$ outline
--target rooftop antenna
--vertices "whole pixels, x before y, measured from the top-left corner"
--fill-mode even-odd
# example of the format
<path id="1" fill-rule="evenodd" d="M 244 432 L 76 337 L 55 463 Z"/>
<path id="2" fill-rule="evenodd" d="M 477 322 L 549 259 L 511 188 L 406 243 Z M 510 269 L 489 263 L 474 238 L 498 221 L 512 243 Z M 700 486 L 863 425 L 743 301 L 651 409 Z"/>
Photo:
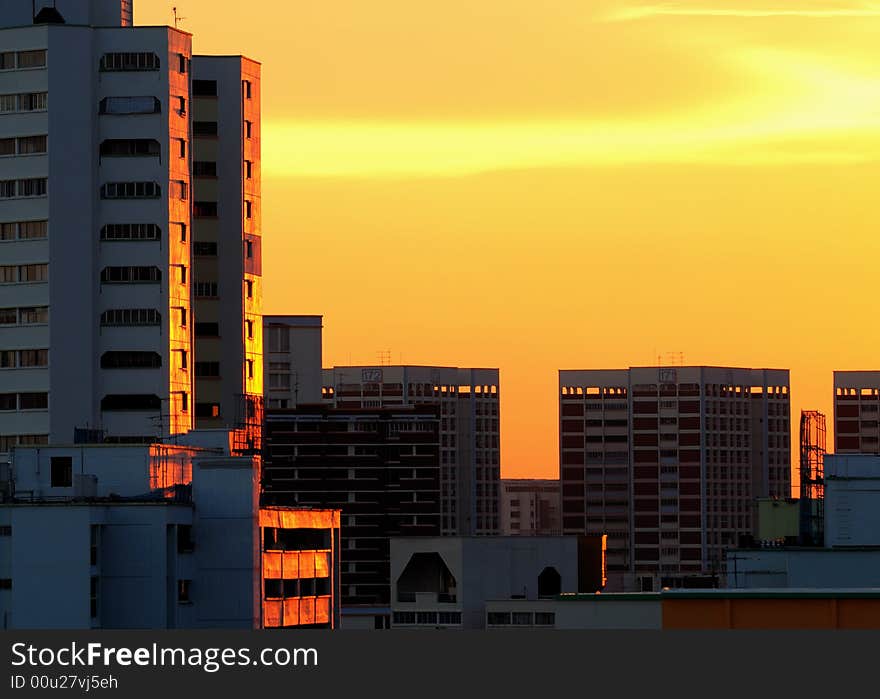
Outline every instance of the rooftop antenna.
<path id="1" fill-rule="evenodd" d="M 178 15 L 178 11 L 176 5 L 172 8 L 174 19 L 174 28 L 178 28 L 178 23 L 188 18 L 182 17 Z"/>

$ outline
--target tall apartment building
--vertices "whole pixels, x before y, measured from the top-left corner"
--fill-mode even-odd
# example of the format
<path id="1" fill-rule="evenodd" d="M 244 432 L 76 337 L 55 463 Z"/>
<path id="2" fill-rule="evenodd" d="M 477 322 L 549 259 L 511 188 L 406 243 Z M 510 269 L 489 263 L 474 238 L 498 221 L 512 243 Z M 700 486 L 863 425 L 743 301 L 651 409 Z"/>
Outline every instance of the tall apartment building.
<path id="1" fill-rule="evenodd" d="M 756 497 L 790 497 L 790 415 L 788 370 L 705 367 L 648 367 L 616 370 L 559 371 L 560 466 L 562 487 L 563 533 L 607 534 L 608 589 L 653 589 L 657 587 L 708 584 L 707 576 L 722 575 L 725 549 L 736 546 L 740 536 L 751 534 Z"/>
<path id="2" fill-rule="evenodd" d="M 184 432 L 192 427 L 192 355 L 190 299 L 190 113 L 191 36 L 169 27 L 132 27 L 132 0 L 57 0 L 50 9 L 29 0 L 5 0 L 0 7 L 0 304 L 0 451 L 17 444 L 73 441 L 75 428 L 101 428 L 111 440 L 138 441 Z"/>
<path id="3" fill-rule="evenodd" d="M 260 64 L 240 56 L 195 56 L 192 63 L 193 175 L 193 301 L 195 356 L 194 367 L 196 396 L 195 421 L 199 428 L 250 427 L 250 439 L 258 439 L 262 413 L 263 375 L 262 338 Z"/>
<path id="4" fill-rule="evenodd" d="M 835 454 L 857 453 L 874 454 L 880 453 L 880 384 L 880 371 L 835 371 L 833 379 L 834 383 L 834 428 Z"/>
<path id="5" fill-rule="evenodd" d="M 434 405 L 440 408 L 440 451 L 442 516 L 441 533 L 445 535 L 494 535 L 499 533 L 500 465 L 499 396 L 499 369 L 407 366 L 342 366 L 324 370 L 324 401 L 341 408 L 369 408 L 417 405 Z"/>
<path id="6" fill-rule="evenodd" d="M 558 536 L 562 531 L 560 482 L 556 480 L 538 479 L 501 479 L 501 533 L 506 536 Z"/>
<path id="7" fill-rule="evenodd" d="M 322 315 L 276 315 L 263 317 L 265 342 L 264 351 L 264 368 L 266 409 L 280 409 L 293 408 L 300 404 L 316 404 L 321 402 L 322 388 Z"/>
<path id="8" fill-rule="evenodd" d="M 328 507 L 342 511 L 342 551 L 341 592 L 344 616 L 371 616 L 375 628 L 387 628 L 390 615 L 390 589 L 390 538 L 394 536 L 436 536 L 440 534 L 439 410 L 437 406 L 402 406 L 382 409 L 336 408 L 324 405 L 300 405 L 296 409 L 267 411 L 266 421 L 265 466 L 263 476 L 263 498 L 268 505 Z"/>

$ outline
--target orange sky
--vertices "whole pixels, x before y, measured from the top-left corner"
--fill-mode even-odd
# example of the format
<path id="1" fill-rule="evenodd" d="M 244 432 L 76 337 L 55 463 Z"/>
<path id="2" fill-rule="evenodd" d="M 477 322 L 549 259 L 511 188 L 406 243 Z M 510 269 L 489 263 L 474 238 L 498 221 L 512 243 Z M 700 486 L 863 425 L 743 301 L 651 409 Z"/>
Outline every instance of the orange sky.
<path id="1" fill-rule="evenodd" d="M 880 169 L 880 71 L 876 68 L 880 4 L 839 0 L 682 0 L 675 3 L 625 0 L 352 0 L 243 3 L 238 0 L 177 0 L 178 9 L 199 53 L 243 53 L 263 62 L 264 289 L 266 313 L 323 313 L 325 365 L 376 362 L 378 352 L 391 349 L 393 362 L 501 367 L 503 477 L 557 475 L 556 369 L 656 364 L 656 355 L 683 351 L 685 363 L 791 368 L 793 416 L 805 407 L 831 411 L 831 370 L 880 368 L 876 352 L 878 221 L 876 188 Z M 135 0 L 137 24 L 170 23 L 171 2 Z"/>

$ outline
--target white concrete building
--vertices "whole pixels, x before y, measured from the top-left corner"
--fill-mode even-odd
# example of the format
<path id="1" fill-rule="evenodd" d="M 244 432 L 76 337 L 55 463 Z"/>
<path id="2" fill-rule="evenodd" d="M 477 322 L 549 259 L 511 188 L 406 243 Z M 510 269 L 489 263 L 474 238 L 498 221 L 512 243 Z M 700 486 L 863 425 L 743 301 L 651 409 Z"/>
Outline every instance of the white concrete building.
<path id="1" fill-rule="evenodd" d="M 383 366 L 339 366 L 324 370 L 323 395 L 326 402 L 341 408 L 371 408 L 407 405 L 433 405 L 439 407 L 441 422 L 441 532 L 445 535 L 494 535 L 499 533 L 500 464 L 500 390 L 498 369 L 488 369 L 401 365 Z"/>
<path id="2" fill-rule="evenodd" d="M 301 626 L 332 627 L 338 626 L 339 511 L 266 507 L 259 506 L 259 460 L 254 457 L 233 457 L 228 450 L 156 444 L 148 445 L 86 445 L 15 448 L 0 489 L 0 620 L 4 629 L 123 628 L 257 628 Z M 189 440 L 200 441 L 195 431 Z"/>
<path id="3" fill-rule="evenodd" d="M 0 450 L 19 444 L 71 442 L 76 428 L 102 428 L 111 439 L 141 440 L 188 431 L 192 425 L 192 351 L 190 314 L 190 90 L 191 36 L 169 27 L 132 27 L 131 0 L 59 0 L 33 19 L 31 0 L 4 0 L 0 8 L 0 270 Z"/>
<path id="4" fill-rule="evenodd" d="M 540 479 L 501 479 L 501 513 L 500 521 L 502 534 L 508 536 L 556 536 L 562 533 L 560 480 Z"/>
<path id="5" fill-rule="evenodd" d="M 263 317 L 265 343 L 264 350 L 265 367 L 264 376 L 266 409 L 282 409 L 293 408 L 300 404 L 316 404 L 322 401 L 322 315 L 273 315 Z"/>
<path id="6" fill-rule="evenodd" d="M 197 428 L 250 427 L 251 439 L 257 439 L 262 418 L 263 375 L 262 336 L 260 63 L 240 56 L 194 56 L 192 65 L 193 133 L 193 301 L 195 348 L 195 418 Z"/>
<path id="7" fill-rule="evenodd" d="M 487 600 L 518 599 L 534 600 L 558 595 L 562 592 L 578 592 L 581 586 L 579 564 L 583 554 L 582 537 L 408 537 L 391 539 L 391 587 L 392 627 L 451 628 L 484 628 Z"/>

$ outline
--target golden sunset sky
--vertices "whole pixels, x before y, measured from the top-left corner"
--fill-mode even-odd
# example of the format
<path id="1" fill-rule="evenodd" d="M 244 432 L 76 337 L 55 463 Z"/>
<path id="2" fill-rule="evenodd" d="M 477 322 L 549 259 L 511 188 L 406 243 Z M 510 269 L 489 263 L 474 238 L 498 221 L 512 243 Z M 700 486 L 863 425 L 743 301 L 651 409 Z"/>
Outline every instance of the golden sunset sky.
<path id="1" fill-rule="evenodd" d="M 324 364 L 376 363 L 379 351 L 390 350 L 393 362 L 501 368 L 502 477 L 557 476 L 557 370 L 655 364 L 659 355 L 683 352 L 684 363 L 791 368 L 794 430 L 801 408 L 819 408 L 831 414 L 832 370 L 880 368 L 877 348 L 880 152 L 880 3 L 833 0 L 692 0 L 643 3 L 635 0 L 281 0 L 177 0 L 197 53 L 243 53 L 263 63 L 263 208 L 265 312 L 324 314 Z M 136 23 L 171 24 L 171 1 L 136 0 Z"/>

